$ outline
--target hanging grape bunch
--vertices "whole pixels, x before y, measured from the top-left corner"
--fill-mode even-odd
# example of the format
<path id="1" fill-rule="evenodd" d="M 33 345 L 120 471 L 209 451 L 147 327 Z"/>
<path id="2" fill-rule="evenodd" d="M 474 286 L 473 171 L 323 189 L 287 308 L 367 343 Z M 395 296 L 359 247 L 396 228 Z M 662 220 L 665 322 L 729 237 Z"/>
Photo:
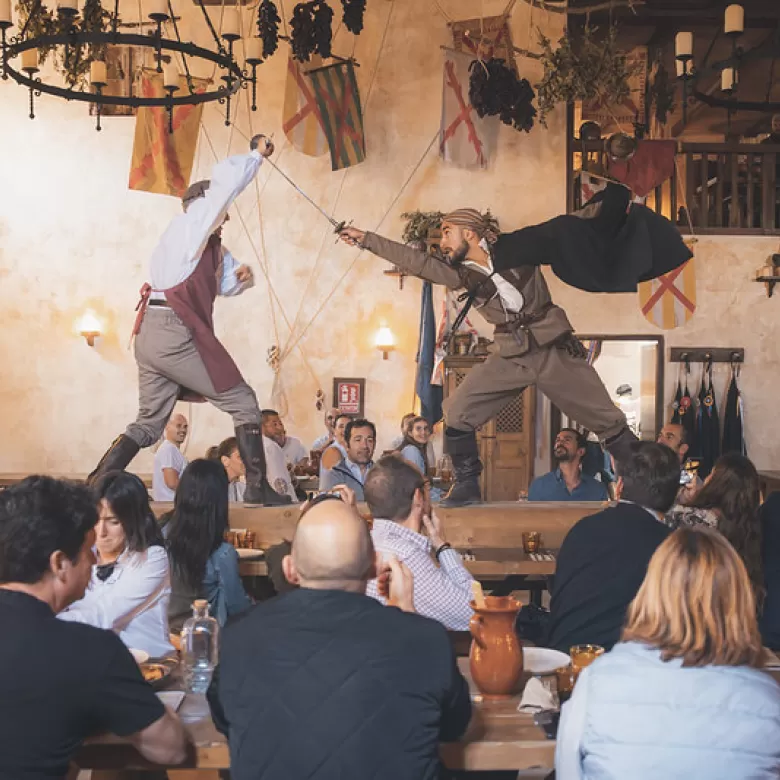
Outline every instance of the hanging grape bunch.
<path id="1" fill-rule="evenodd" d="M 347 30 L 353 34 L 357 35 L 362 31 L 364 14 L 366 6 L 366 0 L 342 0 L 343 12 L 343 21 Z"/>
<path id="2" fill-rule="evenodd" d="M 470 66 L 469 100 L 480 118 L 498 115 L 501 121 L 519 131 L 529 132 L 533 126 L 536 110 L 532 103 L 535 93 L 527 79 L 519 79 L 512 69 L 507 67 L 503 59 L 493 58 L 486 61 L 475 60 Z"/>
<path id="3" fill-rule="evenodd" d="M 281 21 L 276 5 L 272 0 L 262 0 L 259 7 L 257 24 L 258 28 L 258 34 L 263 42 L 263 57 L 267 58 L 274 54 L 278 47 L 279 26 Z"/>
<path id="4" fill-rule="evenodd" d="M 295 6 L 290 24 L 291 28 L 291 42 L 294 58 L 299 61 L 306 62 L 310 60 L 312 54 L 316 53 L 325 59 L 331 56 L 332 26 L 333 11 L 327 3 L 322 0 L 312 0 Z"/>

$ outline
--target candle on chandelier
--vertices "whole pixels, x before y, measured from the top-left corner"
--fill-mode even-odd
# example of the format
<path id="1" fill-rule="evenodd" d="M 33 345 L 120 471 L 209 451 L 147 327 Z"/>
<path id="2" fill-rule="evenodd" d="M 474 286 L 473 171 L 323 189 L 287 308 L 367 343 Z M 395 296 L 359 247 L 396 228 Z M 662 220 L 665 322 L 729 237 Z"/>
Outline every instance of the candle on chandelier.
<path id="1" fill-rule="evenodd" d="M 722 91 L 731 91 L 734 89 L 736 82 L 736 72 L 734 68 L 729 67 L 722 70 L 721 75 L 721 87 Z"/>
<path id="2" fill-rule="evenodd" d="M 22 69 L 26 71 L 38 71 L 38 53 L 37 49 L 29 49 L 21 52 Z"/>
<path id="3" fill-rule="evenodd" d="M 92 85 L 97 86 L 103 86 L 107 84 L 107 69 L 105 61 L 95 60 L 90 63 L 90 80 Z"/>
<path id="4" fill-rule="evenodd" d="M 163 82 L 165 88 L 172 88 L 179 89 L 179 79 L 180 75 L 179 70 L 175 62 L 172 59 L 171 62 L 164 64 L 163 69 Z"/>
<path id="5" fill-rule="evenodd" d="M 230 36 L 240 37 L 240 24 L 239 13 L 237 9 L 225 8 L 223 16 L 221 33 L 223 37 Z"/>
<path id="6" fill-rule="evenodd" d="M 11 0 L 0 0 L 0 23 L 5 23 L 9 24 L 12 22 L 11 9 Z"/>
<path id="7" fill-rule="evenodd" d="M 678 32 L 675 38 L 675 54 L 677 58 L 685 58 L 693 56 L 693 32 Z"/>
<path id="8" fill-rule="evenodd" d="M 64 11 L 77 12 L 78 10 L 77 0 L 57 0 L 57 9 Z"/>
<path id="9" fill-rule="evenodd" d="M 685 65 L 685 61 L 677 59 L 676 62 L 676 74 L 679 79 L 684 76 L 686 72 Z M 690 73 L 690 69 L 689 67 L 688 73 Z"/>
<path id="10" fill-rule="evenodd" d="M 150 18 L 160 17 L 168 17 L 168 4 L 167 0 L 151 0 L 148 14 Z"/>
<path id="11" fill-rule="evenodd" d="M 744 32 L 744 7 L 738 4 L 732 4 L 726 7 L 725 12 L 724 32 L 727 34 L 740 34 Z"/>
<path id="12" fill-rule="evenodd" d="M 256 63 L 262 61 L 262 42 L 260 38 L 253 37 L 246 40 L 246 61 L 250 63 L 254 62 Z"/>

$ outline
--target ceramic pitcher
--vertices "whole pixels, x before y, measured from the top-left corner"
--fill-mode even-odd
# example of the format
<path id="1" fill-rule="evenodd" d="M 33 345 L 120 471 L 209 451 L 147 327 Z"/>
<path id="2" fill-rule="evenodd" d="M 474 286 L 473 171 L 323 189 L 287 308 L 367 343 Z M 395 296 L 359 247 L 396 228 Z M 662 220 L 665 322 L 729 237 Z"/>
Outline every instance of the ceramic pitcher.
<path id="1" fill-rule="evenodd" d="M 511 597 L 500 597 L 486 596 L 484 609 L 471 602 L 474 614 L 470 622 L 470 631 L 473 638 L 470 651 L 470 667 L 472 678 L 479 691 L 487 698 L 500 698 L 512 696 L 523 669 L 523 657 L 521 643 L 515 632 L 515 619 L 522 604 Z"/>

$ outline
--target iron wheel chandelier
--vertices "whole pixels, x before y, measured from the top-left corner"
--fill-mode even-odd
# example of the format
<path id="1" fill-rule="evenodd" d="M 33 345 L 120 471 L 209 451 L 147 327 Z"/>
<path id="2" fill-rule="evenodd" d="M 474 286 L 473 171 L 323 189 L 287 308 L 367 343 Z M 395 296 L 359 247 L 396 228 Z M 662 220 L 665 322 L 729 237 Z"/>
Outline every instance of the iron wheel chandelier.
<path id="1" fill-rule="evenodd" d="M 252 89 L 251 110 L 256 111 L 257 68 L 263 61 L 263 42 L 255 37 L 247 39 L 245 68 L 240 67 L 234 56 L 234 44 L 241 38 L 238 8 L 225 8 L 221 34 L 217 33 L 202 0 L 197 0 L 215 44 L 214 50 L 181 40 L 176 19 L 170 0 L 157 0 L 147 17 L 154 23 L 154 31 L 150 34 L 120 32 L 119 0 L 115 0 L 113 13 L 106 12 L 98 0 L 92 0 L 91 15 L 109 19 L 108 30 L 99 22 L 97 26 L 88 24 L 86 10 L 80 17 L 76 0 L 58 0 L 55 17 L 47 11 L 41 0 L 32 0 L 29 13 L 17 36 L 9 38 L 8 31 L 13 25 L 10 0 L 0 0 L 0 39 L 2 43 L 2 80 L 12 79 L 29 90 L 31 119 L 35 119 L 35 97 L 45 93 L 69 100 L 95 104 L 96 130 L 101 131 L 101 106 L 161 107 L 167 110 L 169 132 L 173 132 L 173 109 L 178 106 L 193 105 L 215 101 L 225 105 L 225 125 L 231 125 L 231 99 L 241 89 Z M 104 52 L 107 46 L 131 46 L 153 51 L 157 73 L 163 76 L 164 96 L 144 96 L 133 94 L 132 87 L 128 95 L 107 94 L 104 90 L 108 83 L 106 62 L 91 52 Z M 39 50 L 61 52 L 61 61 L 66 63 L 88 52 L 82 66 L 89 64 L 89 83 L 86 89 L 85 79 L 68 75 L 66 87 L 46 82 L 40 79 Z M 218 85 L 197 91 L 190 70 L 190 60 L 211 63 L 222 72 Z M 171 20 L 177 39 L 163 38 L 163 24 Z M 180 74 L 175 61 L 175 54 L 180 54 L 184 72 Z M 43 35 L 32 35 L 31 30 L 44 29 Z M 185 88 L 180 85 L 180 76 L 184 74 Z M 14 64 L 18 57 L 21 65 Z"/>

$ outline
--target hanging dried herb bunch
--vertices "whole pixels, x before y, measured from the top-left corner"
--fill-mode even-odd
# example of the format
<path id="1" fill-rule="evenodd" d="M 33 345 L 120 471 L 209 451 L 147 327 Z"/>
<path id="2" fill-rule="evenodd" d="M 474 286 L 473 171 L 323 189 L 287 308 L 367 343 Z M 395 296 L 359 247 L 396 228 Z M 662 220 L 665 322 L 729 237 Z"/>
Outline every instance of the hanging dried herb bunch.
<path id="1" fill-rule="evenodd" d="M 35 8 L 35 14 L 27 30 L 26 38 L 62 34 L 72 31 L 85 32 L 105 32 L 109 30 L 113 20 L 113 14 L 104 9 L 98 0 L 85 0 L 80 16 L 69 27 L 62 17 L 42 6 L 36 8 L 36 0 L 19 0 L 17 7 L 20 18 L 20 26 L 23 27 L 31 11 Z M 58 57 L 55 63 L 55 68 L 63 77 L 69 88 L 74 88 L 80 85 L 82 89 L 86 86 L 91 60 L 105 58 L 106 46 L 91 44 L 60 47 Z M 50 54 L 57 49 L 53 46 L 39 48 L 39 57 L 42 64 Z"/>
<path id="2" fill-rule="evenodd" d="M 363 30 L 363 21 L 366 4 L 366 0 L 341 0 L 343 8 L 343 21 L 347 30 L 353 34 L 357 35 Z"/>
<path id="3" fill-rule="evenodd" d="M 436 230 L 440 228 L 444 214 L 441 212 L 429 212 L 416 211 L 402 213 L 401 218 L 407 220 L 402 234 L 402 238 L 405 243 L 421 243 L 423 246 L 428 238 L 430 230 Z"/>
<path id="4" fill-rule="evenodd" d="M 648 101 L 652 106 L 656 120 L 661 124 L 666 124 L 667 120 L 669 114 L 674 112 L 675 108 L 675 104 L 674 100 L 675 96 L 676 86 L 674 82 L 670 81 L 669 74 L 662 62 L 659 61 L 649 88 Z"/>
<path id="5" fill-rule="evenodd" d="M 290 21 L 291 31 L 291 43 L 294 58 L 299 61 L 304 62 L 308 61 L 314 52 L 324 58 L 331 57 L 332 25 L 333 11 L 327 3 L 322 0 L 312 0 L 308 2 L 300 3 L 294 7 L 293 16 Z"/>
<path id="6" fill-rule="evenodd" d="M 633 72 L 632 66 L 628 64 L 625 52 L 617 48 L 617 26 L 611 26 L 604 37 L 597 37 L 598 28 L 587 25 L 580 36 L 565 35 L 558 41 L 558 48 L 553 50 L 550 40 L 540 33 L 540 45 L 542 49 L 540 60 L 544 68 L 543 79 L 536 85 L 540 123 L 546 126 L 546 115 L 560 103 L 568 104 L 595 99 L 602 99 L 609 103 L 619 102 L 627 97 L 630 92 L 628 81 Z"/>
<path id="7" fill-rule="evenodd" d="M 532 103 L 535 93 L 527 79 L 519 79 L 516 73 L 506 65 L 504 59 L 492 58 L 486 61 L 476 60 L 470 65 L 469 99 L 480 117 L 498 115 L 503 123 L 513 127 L 517 130 L 529 132 L 533 126 L 536 110 Z"/>
<path id="8" fill-rule="evenodd" d="M 267 58 L 274 54 L 278 47 L 279 26 L 281 21 L 276 5 L 272 0 L 262 0 L 258 10 L 258 17 L 257 21 L 258 33 L 263 42 L 263 57 Z"/>

